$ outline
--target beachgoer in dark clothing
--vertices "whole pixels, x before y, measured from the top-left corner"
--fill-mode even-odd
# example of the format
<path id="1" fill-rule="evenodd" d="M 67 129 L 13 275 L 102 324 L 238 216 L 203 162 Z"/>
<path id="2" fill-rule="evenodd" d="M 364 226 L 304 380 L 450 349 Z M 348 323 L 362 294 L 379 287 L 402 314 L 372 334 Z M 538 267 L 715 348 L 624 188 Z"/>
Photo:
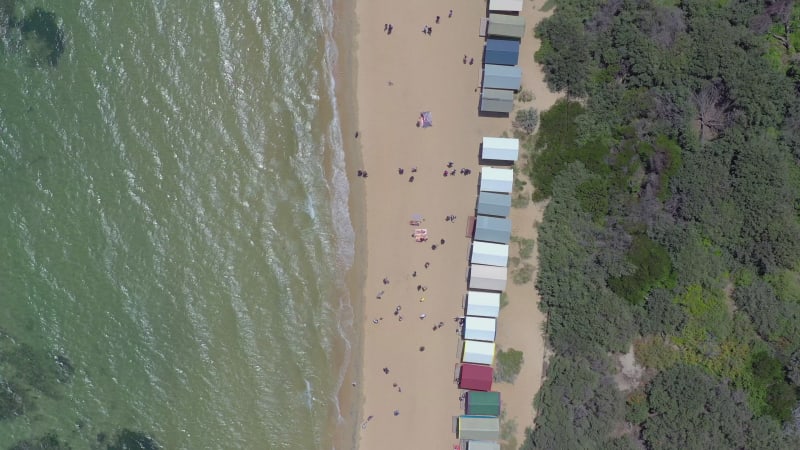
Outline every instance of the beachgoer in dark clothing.
<path id="1" fill-rule="evenodd" d="M 398 168 L 398 173 L 401 175 L 403 175 L 404 171 L 404 169 L 402 168 Z"/>
<path id="2" fill-rule="evenodd" d="M 452 18 L 453 14 L 453 10 L 449 10 L 448 18 Z"/>
<path id="3" fill-rule="evenodd" d="M 413 182 L 415 178 L 416 177 L 412 176 L 409 178 L 409 182 Z"/>
<path id="4" fill-rule="evenodd" d="M 364 172 L 362 171 L 364 170 L 358 170 L 357 173 L 358 177 L 362 177 Z"/>
<path id="5" fill-rule="evenodd" d="M 438 24 L 440 23 L 440 16 L 437 15 L 435 19 L 435 23 Z"/>
<path id="6" fill-rule="evenodd" d="M 474 61 L 474 58 L 470 58 L 469 63 L 469 65 L 473 65 Z"/>

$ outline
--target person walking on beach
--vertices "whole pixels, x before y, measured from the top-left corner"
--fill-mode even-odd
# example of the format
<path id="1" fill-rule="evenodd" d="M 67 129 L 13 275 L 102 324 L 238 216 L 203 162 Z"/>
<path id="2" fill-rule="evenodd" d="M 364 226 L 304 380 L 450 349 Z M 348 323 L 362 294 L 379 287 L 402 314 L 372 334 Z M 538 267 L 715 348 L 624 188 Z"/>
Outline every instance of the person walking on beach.
<path id="1" fill-rule="evenodd" d="M 438 24 L 440 23 L 440 16 L 437 15 L 435 18 L 435 23 Z"/>
<path id="2" fill-rule="evenodd" d="M 393 26 L 392 24 L 388 24 L 388 28 L 387 33 L 389 35 L 391 35 L 394 27 Z"/>
<path id="3" fill-rule="evenodd" d="M 451 10 L 453 9 L 449 10 L 448 18 L 452 18 L 453 16 L 453 10 Z"/>

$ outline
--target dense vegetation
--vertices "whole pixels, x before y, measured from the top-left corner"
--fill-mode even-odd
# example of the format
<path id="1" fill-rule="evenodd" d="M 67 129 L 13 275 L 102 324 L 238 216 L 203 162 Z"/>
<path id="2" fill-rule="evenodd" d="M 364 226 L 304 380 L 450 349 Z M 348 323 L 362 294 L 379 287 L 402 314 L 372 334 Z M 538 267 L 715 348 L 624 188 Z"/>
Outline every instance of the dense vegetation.
<path id="1" fill-rule="evenodd" d="M 522 449 L 793 449 L 800 448 L 800 164 L 800 6 L 788 0 L 558 0 L 555 13 L 535 29 L 543 45 L 534 57 L 543 65 L 550 88 L 564 91 L 568 98 L 540 114 L 538 133 L 530 145 L 530 176 L 536 189 L 533 200 L 550 199 L 539 233 L 540 272 L 537 284 L 547 316 L 548 343 L 554 351 L 536 404 L 540 413 Z M 619 355 L 632 350 L 643 371 L 639 377 L 621 383 Z"/>

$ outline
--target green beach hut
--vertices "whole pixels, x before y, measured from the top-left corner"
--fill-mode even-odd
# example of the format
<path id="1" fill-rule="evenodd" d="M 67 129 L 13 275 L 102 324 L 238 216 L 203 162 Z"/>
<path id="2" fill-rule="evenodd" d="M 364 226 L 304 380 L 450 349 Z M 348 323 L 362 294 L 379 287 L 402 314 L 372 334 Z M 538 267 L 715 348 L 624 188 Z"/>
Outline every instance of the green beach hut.
<path id="1" fill-rule="evenodd" d="M 469 391 L 466 397 L 466 415 L 491 416 L 499 416 L 500 412 L 500 392 L 491 392 Z"/>

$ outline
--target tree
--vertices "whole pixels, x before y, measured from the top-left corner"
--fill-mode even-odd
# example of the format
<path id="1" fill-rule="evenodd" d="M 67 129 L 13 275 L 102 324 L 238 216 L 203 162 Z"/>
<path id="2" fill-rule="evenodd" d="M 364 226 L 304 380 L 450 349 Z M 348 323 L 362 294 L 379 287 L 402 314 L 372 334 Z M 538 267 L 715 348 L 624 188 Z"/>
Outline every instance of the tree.
<path id="1" fill-rule="evenodd" d="M 701 143 L 712 140 L 732 124 L 734 116 L 732 101 L 724 96 L 724 83 L 720 81 L 705 84 L 700 90 L 692 95 L 692 100 L 697 110 L 697 118 L 699 126 L 699 136 Z"/>
<path id="2" fill-rule="evenodd" d="M 604 442 L 610 440 L 614 424 L 623 418 L 625 411 L 624 399 L 614 385 L 611 377 L 605 377 L 592 370 L 590 363 L 583 359 L 574 359 L 555 356 L 551 359 L 547 378 L 536 399 L 535 406 L 539 412 L 536 421 L 537 426 L 527 437 L 522 449 L 605 449 Z"/>
<path id="3" fill-rule="evenodd" d="M 775 422 L 766 422 L 755 418 L 744 400 L 746 396 L 713 379 L 697 367 L 679 365 L 658 374 L 649 387 L 648 393 L 651 415 L 644 423 L 642 434 L 649 449 L 736 449 L 740 448 L 757 449 L 790 449 L 792 443 L 786 436 L 782 436 Z"/>

